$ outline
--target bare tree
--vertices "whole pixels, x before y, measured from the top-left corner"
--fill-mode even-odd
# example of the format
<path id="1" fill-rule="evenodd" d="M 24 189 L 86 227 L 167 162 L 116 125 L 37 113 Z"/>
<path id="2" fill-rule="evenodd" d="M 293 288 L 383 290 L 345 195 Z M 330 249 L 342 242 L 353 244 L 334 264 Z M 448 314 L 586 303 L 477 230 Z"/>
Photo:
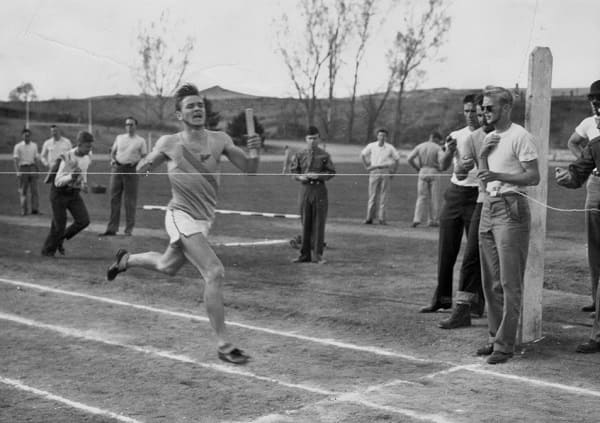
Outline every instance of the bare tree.
<path id="1" fill-rule="evenodd" d="M 278 23 L 277 39 L 278 45 L 278 50 L 282 56 L 297 93 L 299 99 L 305 107 L 308 125 L 314 125 L 318 101 L 317 94 L 320 74 L 324 65 L 329 58 L 329 48 L 326 30 L 327 17 L 323 12 L 325 5 L 324 0 L 299 0 L 299 17 L 302 21 L 302 34 L 293 33 L 288 15 L 284 13 Z"/>
<path id="2" fill-rule="evenodd" d="M 328 93 L 327 110 L 324 119 L 322 118 L 326 135 L 329 137 L 332 131 L 332 118 L 334 106 L 334 94 L 338 73 L 342 63 L 342 56 L 345 45 L 346 46 L 352 27 L 352 11 L 355 6 L 353 3 L 347 0 L 334 0 L 333 7 L 325 5 L 325 9 L 321 12 L 327 16 L 326 27 L 325 33 L 327 37 L 328 53 Z"/>
<path id="3" fill-rule="evenodd" d="M 192 37 L 188 37 L 181 43 L 170 38 L 173 26 L 169 24 L 169 14 L 163 10 L 158 21 L 152 22 L 146 27 L 140 29 L 137 37 L 139 54 L 142 62 L 135 68 L 136 78 L 138 83 L 147 99 L 152 99 L 153 110 L 159 123 L 163 123 L 165 116 L 165 107 L 173 92 L 181 82 L 189 64 L 189 57 L 194 47 L 195 42 Z M 173 48 L 173 44 L 180 46 Z"/>
<path id="4" fill-rule="evenodd" d="M 391 73 L 385 91 L 381 94 L 373 94 L 373 93 L 363 96 L 362 101 L 362 105 L 366 113 L 366 130 L 365 139 L 370 140 L 374 136 L 375 126 L 376 122 L 387 102 L 394 85 L 395 80 L 394 78 L 395 74 Z"/>
<path id="5" fill-rule="evenodd" d="M 404 22 L 404 28 L 397 31 L 393 45 L 388 51 L 387 55 L 388 65 L 394 76 L 395 85 L 398 89 L 394 113 L 393 142 L 397 145 L 399 141 L 402 122 L 402 114 L 403 96 L 408 82 L 412 80 L 416 86 L 425 73 L 420 67 L 427 60 L 433 59 L 444 42 L 444 38 L 451 25 L 451 19 L 447 16 L 444 6 L 445 0 L 428 0 L 427 6 L 424 12 L 414 19 L 406 12 Z M 416 4 L 412 4 L 412 12 L 415 12 Z"/>
<path id="6" fill-rule="evenodd" d="M 356 29 L 359 42 L 358 47 L 354 56 L 354 65 L 352 91 L 350 102 L 350 109 L 348 114 L 347 137 L 348 142 L 352 143 L 353 139 L 353 135 L 356 103 L 359 69 L 365 54 L 367 43 L 371 34 L 371 25 L 376 9 L 376 0 L 364 0 L 359 7 L 355 8 L 357 12 L 354 18 L 354 26 Z"/>
<path id="7" fill-rule="evenodd" d="M 9 97 L 9 101 L 17 101 L 21 102 L 32 101 L 37 100 L 37 95 L 33 86 L 30 82 L 22 82 L 21 84 L 9 92 L 8 99 Z"/>

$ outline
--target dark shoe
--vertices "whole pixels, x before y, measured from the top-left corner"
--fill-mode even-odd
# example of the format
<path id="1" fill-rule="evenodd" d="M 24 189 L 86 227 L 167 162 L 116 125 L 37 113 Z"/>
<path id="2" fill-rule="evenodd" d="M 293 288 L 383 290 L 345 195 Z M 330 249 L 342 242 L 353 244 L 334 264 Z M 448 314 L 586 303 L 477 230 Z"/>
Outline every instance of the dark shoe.
<path id="1" fill-rule="evenodd" d="M 493 352 L 489 357 L 486 362 L 493 365 L 495 364 L 499 364 L 507 362 L 509 359 L 513 357 L 513 353 L 507 353 L 499 351 L 493 351 Z"/>
<path id="2" fill-rule="evenodd" d="M 305 263 L 310 262 L 312 261 L 308 258 L 304 257 L 299 257 L 297 258 L 292 260 L 292 263 Z"/>
<path id="3" fill-rule="evenodd" d="M 222 360 L 231 363 L 240 365 L 249 362 L 250 357 L 241 350 L 230 345 L 225 346 L 218 349 L 218 357 Z"/>
<path id="4" fill-rule="evenodd" d="M 600 343 L 590 339 L 590 340 L 577 346 L 575 351 L 578 353 L 595 353 L 600 352 Z"/>
<path id="5" fill-rule="evenodd" d="M 51 252 L 42 250 L 41 253 L 42 256 L 49 257 L 53 257 L 55 256 L 55 252 Z"/>
<path id="6" fill-rule="evenodd" d="M 373 223 L 372 219 L 368 219 L 363 222 L 365 224 L 371 224 Z"/>
<path id="7" fill-rule="evenodd" d="M 421 222 L 412 222 L 411 227 L 413 228 L 417 227 L 420 223 Z"/>
<path id="8" fill-rule="evenodd" d="M 480 318 L 483 316 L 485 309 L 485 303 L 477 302 L 479 303 L 471 303 L 470 308 L 471 316 L 476 318 Z"/>
<path id="9" fill-rule="evenodd" d="M 34 215 L 41 215 L 42 213 L 37 210 L 32 210 L 31 214 Z"/>
<path id="10" fill-rule="evenodd" d="M 595 310 L 595 304 L 590 304 L 592 305 L 588 305 L 581 308 L 581 311 L 586 312 L 594 312 Z"/>
<path id="11" fill-rule="evenodd" d="M 120 263 L 124 256 L 128 255 L 128 251 L 124 249 L 119 249 L 116 254 L 116 258 L 115 262 L 108 267 L 106 276 L 108 281 L 114 280 L 118 274 L 126 271 L 126 267 Z"/>
<path id="12" fill-rule="evenodd" d="M 432 313 L 437 311 L 441 309 L 449 309 L 452 307 L 452 303 L 446 303 L 436 302 L 428 306 L 424 307 L 419 310 L 420 313 Z"/>
<path id="13" fill-rule="evenodd" d="M 102 237 L 105 236 L 116 236 L 116 232 L 112 231 L 106 231 L 103 233 L 102 233 L 98 235 Z"/>
<path id="14" fill-rule="evenodd" d="M 467 327 L 471 326 L 471 317 L 470 306 L 467 304 L 457 304 L 451 316 L 447 319 L 441 321 L 437 326 L 443 329 L 453 329 L 461 327 Z"/>
<path id="15" fill-rule="evenodd" d="M 387 225 L 387 222 L 384 220 L 379 220 L 379 224 L 382 225 Z"/>
<path id="16" fill-rule="evenodd" d="M 486 356 L 491 355 L 494 351 L 494 345 L 493 343 L 489 343 L 484 346 L 478 349 L 477 348 L 476 355 L 479 356 Z"/>
<path id="17" fill-rule="evenodd" d="M 57 251 L 63 256 L 65 255 L 65 251 L 62 241 L 57 247 Z"/>

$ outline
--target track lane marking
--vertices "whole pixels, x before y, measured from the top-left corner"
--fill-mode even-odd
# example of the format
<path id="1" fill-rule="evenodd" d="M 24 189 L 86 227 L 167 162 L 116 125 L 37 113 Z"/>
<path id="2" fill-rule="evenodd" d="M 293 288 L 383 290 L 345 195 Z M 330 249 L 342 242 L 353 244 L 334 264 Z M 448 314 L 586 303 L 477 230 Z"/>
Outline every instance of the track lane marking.
<path id="1" fill-rule="evenodd" d="M 377 347 L 357 345 L 331 339 L 310 337 L 292 332 L 288 332 L 228 321 L 228 325 L 279 336 L 297 339 L 339 348 L 370 353 L 375 355 L 405 359 L 410 361 L 448 365 L 452 368 L 441 372 L 451 372 L 459 370 L 463 370 L 526 383 L 536 386 L 543 386 L 585 395 L 600 397 L 600 391 L 551 382 L 484 369 L 480 363 L 464 365 L 438 360 L 425 359 Z M 0 283 L 16 286 L 22 286 L 43 291 L 64 295 L 83 298 L 115 305 L 123 306 L 170 316 L 205 322 L 209 322 L 208 318 L 202 316 L 189 313 L 178 312 L 111 299 L 77 292 L 58 289 L 26 282 L 0 278 Z"/>
<path id="2" fill-rule="evenodd" d="M 329 338 L 318 338 L 300 334 L 293 332 L 289 332 L 261 327 L 232 321 L 226 321 L 227 325 L 274 335 L 302 340 L 329 346 L 334 346 L 339 348 L 370 353 L 377 355 L 404 359 L 412 361 L 429 363 L 433 361 L 397 352 L 370 346 L 362 346 L 336 340 Z M 132 303 L 73 291 L 69 291 L 26 282 L 0 278 L 0 283 L 24 287 L 57 294 L 87 299 L 100 302 L 127 307 L 170 316 L 205 322 L 209 322 L 208 318 L 200 315 L 189 313 L 172 311 L 159 308 Z"/>
<path id="3" fill-rule="evenodd" d="M 87 405 L 77 401 L 70 400 L 52 393 L 26 385 L 20 381 L 13 379 L 0 376 L 0 383 L 7 385 L 22 391 L 28 392 L 55 402 L 59 402 L 68 406 L 87 413 L 107 417 L 126 423 L 142 423 L 141 421 L 113 412 L 96 407 Z"/>
<path id="4" fill-rule="evenodd" d="M 323 396 L 330 397 L 335 401 L 358 404 L 365 407 L 382 411 L 391 412 L 424 421 L 436 423 L 453 423 L 441 415 L 423 414 L 413 410 L 377 404 L 365 398 L 359 392 L 338 392 L 329 390 L 311 385 L 286 382 L 278 379 L 263 376 L 232 366 L 201 362 L 188 356 L 161 350 L 122 343 L 97 334 L 93 335 L 87 332 L 61 326 L 44 323 L 9 313 L 0 312 L 0 320 L 4 320 L 34 328 L 56 332 L 62 335 L 122 348 L 149 355 L 190 364 L 215 371 L 270 383 Z M 137 420 L 123 420 L 128 423 L 137 423 Z"/>

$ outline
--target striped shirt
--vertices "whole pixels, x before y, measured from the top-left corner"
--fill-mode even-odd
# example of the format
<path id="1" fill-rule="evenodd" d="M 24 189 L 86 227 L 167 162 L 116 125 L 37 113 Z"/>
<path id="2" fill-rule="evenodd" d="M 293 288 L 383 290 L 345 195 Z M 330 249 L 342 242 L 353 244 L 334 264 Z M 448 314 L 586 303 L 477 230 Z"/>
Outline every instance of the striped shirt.
<path id="1" fill-rule="evenodd" d="M 180 210 L 199 220 L 214 220 L 215 211 L 220 180 L 220 158 L 226 148 L 233 145 L 231 138 L 223 132 L 205 130 L 206 137 L 202 142 L 185 140 L 182 133 L 160 137 L 152 151 L 162 153 L 167 159 L 168 174 L 171 185 L 172 197 L 167 207 L 173 210 Z"/>

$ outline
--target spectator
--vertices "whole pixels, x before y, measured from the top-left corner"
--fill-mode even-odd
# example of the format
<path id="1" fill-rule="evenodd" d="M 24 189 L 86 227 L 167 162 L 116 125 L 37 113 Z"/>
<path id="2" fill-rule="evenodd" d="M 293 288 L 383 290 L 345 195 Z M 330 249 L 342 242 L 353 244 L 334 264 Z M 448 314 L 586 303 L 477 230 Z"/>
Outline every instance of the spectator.
<path id="1" fill-rule="evenodd" d="M 18 189 L 20 200 L 21 215 L 26 215 L 31 208 L 31 214 L 39 214 L 38 176 L 40 157 L 37 144 L 31 140 L 31 131 L 28 129 L 23 129 L 22 134 L 23 140 L 16 144 L 13 151 L 13 155 L 16 174 L 18 182 Z"/>

